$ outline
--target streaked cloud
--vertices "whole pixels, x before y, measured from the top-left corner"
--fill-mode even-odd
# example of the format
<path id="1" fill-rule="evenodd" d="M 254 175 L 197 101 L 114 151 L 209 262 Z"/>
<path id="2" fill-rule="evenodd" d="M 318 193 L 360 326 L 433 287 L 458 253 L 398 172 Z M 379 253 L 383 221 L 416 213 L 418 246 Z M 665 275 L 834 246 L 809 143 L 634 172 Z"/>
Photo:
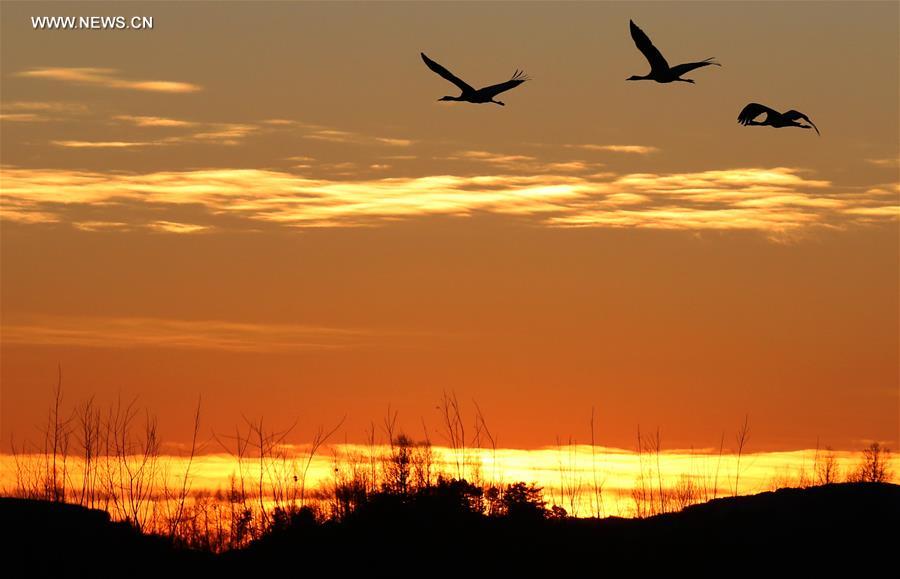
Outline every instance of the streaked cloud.
<path id="1" fill-rule="evenodd" d="M 627 207 L 610 208 L 585 204 L 577 211 L 551 218 L 552 224 L 580 227 L 622 227 L 692 230 L 755 230 L 776 236 L 812 227 L 838 227 L 854 220 L 847 210 L 859 202 L 843 198 L 828 181 L 807 178 L 802 171 L 790 168 L 748 168 L 687 173 L 661 174 L 646 173 L 623 175 L 612 180 L 609 185 L 616 192 L 611 198 L 636 201 Z M 636 196 L 622 198 L 618 195 Z"/>
<path id="2" fill-rule="evenodd" d="M 304 130 L 303 138 L 334 143 L 345 143 L 367 145 L 380 145 L 394 147 L 408 147 L 416 142 L 410 139 L 367 135 L 357 132 L 318 125 L 299 122 L 294 121 L 294 126 L 298 127 Z"/>
<path id="3" fill-rule="evenodd" d="M 154 80 L 129 80 L 121 77 L 119 70 L 108 68 L 75 67 L 71 68 L 59 67 L 55 68 L 36 68 L 17 73 L 21 77 L 46 79 L 82 85 L 102 86 L 108 88 L 168 93 L 188 93 L 203 90 L 199 85 L 185 82 Z"/>
<path id="4" fill-rule="evenodd" d="M 877 217 L 889 217 L 900 218 L 900 205 L 874 207 L 856 207 L 848 209 L 847 213 L 864 216 Z"/>
<path id="5" fill-rule="evenodd" d="M 651 198 L 645 195 L 630 193 L 613 193 L 606 196 L 602 203 L 605 205 L 616 206 L 649 204 L 651 202 Z"/>
<path id="6" fill-rule="evenodd" d="M 341 181 L 305 178 L 289 173 L 267 170 L 206 170 L 137 174 L 17 169 L 4 169 L 4 203 L 35 209 L 54 206 L 59 212 L 74 204 L 112 204 L 126 202 L 157 206 L 201 205 L 214 215 L 228 215 L 295 226 L 348 226 L 372 224 L 382 220 L 425 215 L 470 215 L 479 211 L 513 214 L 526 214 L 565 210 L 565 202 L 587 194 L 593 185 L 580 179 L 562 176 L 486 176 L 464 177 L 450 175 Z"/>
<path id="7" fill-rule="evenodd" d="M 211 125 L 208 130 L 204 130 L 179 139 L 170 139 L 169 142 L 180 142 L 193 141 L 210 142 L 225 145 L 234 145 L 239 144 L 241 140 L 254 133 L 258 130 L 257 126 L 252 124 L 232 123 L 221 123 Z"/>
<path id="8" fill-rule="evenodd" d="M 60 147 L 71 148 L 87 148 L 110 149 L 155 146 L 160 143 L 145 141 L 90 141 L 64 140 L 62 141 L 51 141 L 52 144 Z"/>
<path id="9" fill-rule="evenodd" d="M 13 101 L 0 104 L 0 110 L 7 111 L 31 111 L 61 113 L 82 113 L 87 111 L 87 106 L 80 103 L 49 101 Z"/>
<path id="10" fill-rule="evenodd" d="M 125 230 L 133 228 L 130 224 L 123 222 L 93 221 L 84 221 L 80 222 L 74 222 L 72 225 L 76 228 L 85 231 L 96 231 L 119 230 Z"/>
<path id="11" fill-rule="evenodd" d="M 188 127 L 193 126 L 197 123 L 181 120 L 162 117 L 152 116 L 118 115 L 112 118 L 117 120 L 127 122 L 139 127 Z"/>
<path id="12" fill-rule="evenodd" d="M 81 205 L 109 212 L 102 219 L 92 212 L 92 220 L 122 223 L 174 233 L 193 233 L 217 226 L 216 219 L 226 218 L 296 227 L 348 227 L 384 224 L 399 219 L 436 215 L 464 217 L 484 213 L 525 217 L 541 225 L 556 227 L 595 227 L 700 230 L 753 230 L 776 236 L 813 227 L 836 228 L 896 219 L 896 198 L 891 185 L 847 192 L 796 168 L 775 167 L 660 174 L 650 173 L 577 175 L 571 174 L 485 174 L 472 176 L 442 175 L 338 180 L 310 178 L 282 171 L 250 169 L 217 169 L 139 174 L 9 168 L 3 170 L 3 210 L 19 222 L 76 221 L 67 215 Z M 152 222 L 123 219 L 119 206 L 154 208 Z M 334 174 L 377 170 L 376 166 L 347 162 L 328 165 Z M 201 225 L 182 216 L 189 207 L 206 215 Z"/>
<path id="13" fill-rule="evenodd" d="M 875 158 L 871 159 L 866 159 L 867 162 L 873 165 L 881 167 L 894 168 L 900 167 L 900 158 Z"/>
<path id="14" fill-rule="evenodd" d="M 35 113 L 0 113 L 0 121 L 23 122 L 42 122 L 50 120 L 48 117 Z"/>
<path id="15" fill-rule="evenodd" d="M 566 147 L 575 148 L 592 151 L 602 151 L 632 154 L 645 155 L 657 152 L 661 149 L 653 146 L 635 145 L 623 145 L 609 144 L 605 145 L 595 144 L 579 144 L 575 145 L 565 145 Z"/>
<path id="16" fill-rule="evenodd" d="M 340 349 L 359 347 L 374 342 L 376 334 L 366 330 L 291 324 L 248 323 L 216 320 L 187 320 L 133 317 L 39 316 L 5 316 L 2 327 L 3 342 L 8 345 L 120 348 L 145 347 L 172 349 L 217 350 L 237 352 L 288 352 L 302 350 Z"/>
<path id="17" fill-rule="evenodd" d="M 164 232 L 184 234 L 185 233 L 196 233 L 210 230 L 209 226 L 195 224 L 166 221 L 156 221 L 146 224 L 148 228 Z"/>
<path id="18" fill-rule="evenodd" d="M 404 147 L 412 145 L 415 141 L 408 139 L 393 138 L 379 137 L 374 137 L 375 141 L 384 144 L 392 146 L 397 146 Z"/>
<path id="19" fill-rule="evenodd" d="M 510 164 L 514 163 L 535 161 L 536 157 L 524 155 L 517 155 L 494 153 L 486 151 L 476 150 L 462 151 L 445 158 L 453 160 L 458 159 L 465 159 L 483 161 L 498 164 Z"/>
<path id="20" fill-rule="evenodd" d="M 161 127 L 179 128 L 188 127 L 199 127 L 193 132 L 180 135 L 173 135 L 153 140 L 102 140 L 98 141 L 76 140 L 59 140 L 51 141 L 52 145 L 68 148 L 85 148 L 108 149 L 167 146 L 199 143 L 221 145 L 238 145 L 246 138 L 258 131 L 258 126 L 251 124 L 229 123 L 210 123 L 202 124 L 159 117 L 118 116 L 114 119 L 125 121 L 142 128 Z"/>
<path id="21" fill-rule="evenodd" d="M 139 229 L 143 229 L 166 233 L 188 234 L 205 232 L 213 229 L 209 226 L 196 224 L 167 221 L 154 221 L 146 223 L 132 223 L 121 221 L 74 221 L 71 226 L 83 231 L 134 231 Z"/>
<path id="22" fill-rule="evenodd" d="M 25 224 L 45 224 L 58 222 L 60 218 L 56 213 L 44 212 L 38 210 L 32 207 L 21 207 L 7 199 L 0 201 L 0 222 L 4 221 L 15 222 Z"/>
<path id="23" fill-rule="evenodd" d="M 60 120 L 64 118 L 85 113 L 88 109 L 85 105 L 77 103 L 57 102 L 22 101 L 13 101 L 0 104 L 0 121 L 17 122 L 43 122 Z"/>
<path id="24" fill-rule="evenodd" d="M 269 119 L 257 122 L 209 122 L 150 115 L 129 115 L 121 114 L 112 116 L 113 126 L 123 123 L 144 129 L 158 129 L 163 128 L 176 130 L 175 134 L 169 133 L 154 139 L 115 138 L 87 139 L 60 139 L 51 141 L 52 145 L 70 148 L 94 148 L 101 149 L 158 146 L 173 146 L 189 144 L 234 145 L 242 144 L 248 137 L 269 135 L 289 131 L 298 131 L 301 138 L 342 143 L 395 147 L 406 147 L 412 144 L 413 140 L 365 135 L 361 133 L 284 119 Z M 36 121 L 39 113 L 29 112 L 10 112 L 3 115 L 12 115 L 6 120 Z M 106 122 L 104 130 L 108 135 L 110 124 Z M 186 129 L 179 134 L 177 129 Z"/>
<path id="25" fill-rule="evenodd" d="M 603 165 L 596 163 L 590 163 L 580 160 L 554 161 L 543 161 L 532 155 L 498 153 L 480 150 L 464 150 L 440 158 L 443 160 L 477 162 L 484 163 L 518 173 L 542 174 L 563 173 L 575 173 L 593 170 Z"/>

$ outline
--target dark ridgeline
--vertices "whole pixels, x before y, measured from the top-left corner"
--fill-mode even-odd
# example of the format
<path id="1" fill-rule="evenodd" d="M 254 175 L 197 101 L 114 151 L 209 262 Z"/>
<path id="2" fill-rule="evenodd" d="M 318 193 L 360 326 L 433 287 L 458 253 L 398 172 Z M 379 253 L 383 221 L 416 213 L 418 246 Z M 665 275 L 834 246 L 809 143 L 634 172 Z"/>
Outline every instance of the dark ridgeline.
<path id="1" fill-rule="evenodd" d="M 513 484 L 494 515 L 485 511 L 482 489 L 465 481 L 445 480 L 433 486 L 403 493 L 387 491 L 374 494 L 341 519 L 320 521 L 308 507 L 276 518 L 271 530 L 245 548 L 217 555 L 177 549 L 161 538 L 142 535 L 126 523 L 111 523 L 106 513 L 72 505 L 16 499 L 0 499 L 0 522 L 4 531 L 2 543 L 5 576 L 135 577 L 198 576 L 298 577 L 325 571 L 329 576 L 426 577 L 534 576 L 538 573 L 559 577 L 588 572 L 589 576 L 613 573 L 641 576 L 653 571 L 677 570 L 699 576 L 730 574 L 767 576 L 830 576 L 841 569 L 846 577 L 885 575 L 900 535 L 900 486 L 886 483 L 843 483 L 717 499 L 676 512 L 640 519 L 580 519 L 566 517 L 562 511 L 546 509 L 538 488 Z"/>
<path id="2" fill-rule="evenodd" d="M 112 521 L 109 512 L 60 502 L 27 499 L 0 497 L 0 575 L 9 578 L 72 577 L 158 577 L 177 571 L 176 576 L 190 575 L 212 567 L 215 562 L 214 555 L 206 552 L 175 548 L 168 537 L 145 534 L 129 523 Z"/>
<path id="3" fill-rule="evenodd" d="M 681 64 L 671 67 L 658 49 L 654 46 L 649 38 L 634 22 L 630 20 L 630 32 L 636 46 L 643 54 L 651 65 L 651 71 L 645 76 L 634 75 L 625 80 L 652 80 L 659 83 L 669 83 L 675 81 L 695 83 L 695 80 L 679 78 L 684 74 L 695 69 L 711 65 L 721 66 L 721 64 L 714 61 L 714 56 L 699 62 Z"/>
<path id="4" fill-rule="evenodd" d="M 455 85 L 463 92 L 458 96 L 444 96 L 438 100 L 443 101 L 459 101 L 479 104 L 486 103 L 494 103 L 505 107 L 503 102 L 493 99 L 499 94 L 509 90 L 529 80 L 524 71 L 516 70 L 511 79 L 505 82 L 478 89 L 474 88 L 456 76 L 440 64 L 432 60 L 423 53 L 420 53 L 423 60 L 429 69 Z"/>
<path id="5" fill-rule="evenodd" d="M 792 127 L 797 127 L 807 129 L 813 128 L 820 135 L 819 131 L 815 124 L 804 114 L 795 110 L 790 110 L 784 113 L 781 113 L 763 105 L 756 103 L 750 103 L 742 109 L 738 117 L 738 121 L 741 125 L 748 126 L 770 126 L 775 128 Z M 754 120 L 762 114 L 766 115 L 763 121 Z M 800 119 L 806 121 L 809 125 L 801 124 Z"/>

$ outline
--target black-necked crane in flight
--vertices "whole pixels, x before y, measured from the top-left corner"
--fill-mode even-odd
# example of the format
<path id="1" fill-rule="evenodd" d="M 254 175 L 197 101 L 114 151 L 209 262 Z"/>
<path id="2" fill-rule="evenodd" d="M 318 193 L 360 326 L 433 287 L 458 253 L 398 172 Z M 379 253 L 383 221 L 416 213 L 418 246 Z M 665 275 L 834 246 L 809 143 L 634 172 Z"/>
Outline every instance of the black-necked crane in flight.
<path id="1" fill-rule="evenodd" d="M 480 104 L 485 103 L 494 103 L 505 107 L 504 103 L 494 99 L 497 95 L 530 80 L 523 71 L 516 71 L 510 80 L 498 84 L 476 89 L 454 75 L 443 66 L 432 60 L 423 53 L 420 53 L 423 60 L 429 69 L 457 86 L 463 92 L 458 96 L 444 96 L 438 100 L 443 101 L 460 101 Z"/>
<path id="2" fill-rule="evenodd" d="M 671 67 L 658 49 L 654 46 L 649 38 L 634 22 L 630 20 L 630 32 L 635 44 L 650 63 L 651 71 L 645 76 L 634 75 L 625 80 L 651 80 L 661 83 L 669 83 L 675 81 L 694 83 L 695 80 L 679 78 L 684 74 L 698 68 L 711 65 L 722 66 L 712 58 L 709 58 L 699 62 L 681 64 Z"/>
<path id="3" fill-rule="evenodd" d="M 807 129 L 814 128 L 818 135 L 821 135 L 815 124 L 804 114 L 795 110 L 790 110 L 784 113 L 781 113 L 758 103 L 751 103 L 743 108 L 738 117 L 738 121 L 741 125 L 750 126 L 771 126 L 776 128 L 791 127 L 797 127 Z M 761 121 L 754 120 L 759 116 L 765 113 L 765 119 Z M 808 125 L 801 123 L 800 119 L 808 123 Z"/>

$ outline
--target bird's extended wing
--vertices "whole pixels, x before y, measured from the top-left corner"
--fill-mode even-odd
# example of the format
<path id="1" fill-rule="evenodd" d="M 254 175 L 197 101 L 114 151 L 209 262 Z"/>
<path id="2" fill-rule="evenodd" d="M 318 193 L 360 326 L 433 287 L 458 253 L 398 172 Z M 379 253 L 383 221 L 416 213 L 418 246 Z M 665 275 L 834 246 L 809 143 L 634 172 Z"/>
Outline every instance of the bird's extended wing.
<path id="1" fill-rule="evenodd" d="M 423 53 L 420 53 L 423 60 L 430 70 L 459 87 L 463 93 L 474 92 L 475 89 L 454 75 L 443 66 L 432 60 Z"/>
<path id="2" fill-rule="evenodd" d="M 795 120 L 802 119 L 811 125 L 816 131 L 820 135 L 819 131 L 815 124 L 810 120 L 808 116 L 798 111 L 794 110 L 790 110 L 783 114 L 785 119 L 790 120 Z"/>
<path id="3" fill-rule="evenodd" d="M 505 82 L 482 88 L 478 92 L 492 98 L 497 95 L 513 88 L 531 79 L 522 71 L 516 70 L 511 79 Z"/>
<path id="4" fill-rule="evenodd" d="M 743 108 L 738 117 L 738 122 L 743 125 L 748 125 L 754 119 L 761 114 L 765 113 L 768 115 L 781 115 L 776 111 L 758 103 L 750 103 Z"/>
<path id="5" fill-rule="evenodd" d="M 706 66 L 711 65 L 721 66 L 721 63 L 715 62 L 713 58 L 709 58 L 699 62 L 680 64 L 671 68 L 671 72 L 677 77 L 678 77 L 692 70 Z"/>
<path id="6" fill-rule="evenodd" d="M 658 49 L 652 43 L 648 36 L 632 21 L 630 21 L 630 29 L 631 35 L 635 44 L 649 62 L 651 66 L 652 71 L 660 70 L 664 71 L 669 69 L 669 65 Z"/>

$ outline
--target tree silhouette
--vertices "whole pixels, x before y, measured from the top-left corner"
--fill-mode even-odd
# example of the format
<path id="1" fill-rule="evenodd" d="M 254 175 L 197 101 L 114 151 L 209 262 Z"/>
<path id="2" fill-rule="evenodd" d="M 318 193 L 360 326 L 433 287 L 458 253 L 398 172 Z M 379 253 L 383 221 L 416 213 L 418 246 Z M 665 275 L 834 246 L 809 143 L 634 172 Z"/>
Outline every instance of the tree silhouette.
<path id="1" fill-rule="evenodd" d="M 888 470 L 888 465 L 890 453 L 889 449 L 882 446 L 877 442 L 873 442 L 867 448 L 863 450 L 863 458 L 856 471 L 851 474 L 849 478 L 852 482 L 872 482 L 876 483 L 887 482 L 892 478 L 892 473 Z"/>
<path id="2" fill-rule="evenodd" d="M 502 498 L 503 513 L 509 518 L 521 520 L 526 519 L 539 520 L 547 517 L 546 503 L 543 499 L 542 488 L 537 486 L 533 483 L 529 484 L 518 482 L 507 486 Z"/>

